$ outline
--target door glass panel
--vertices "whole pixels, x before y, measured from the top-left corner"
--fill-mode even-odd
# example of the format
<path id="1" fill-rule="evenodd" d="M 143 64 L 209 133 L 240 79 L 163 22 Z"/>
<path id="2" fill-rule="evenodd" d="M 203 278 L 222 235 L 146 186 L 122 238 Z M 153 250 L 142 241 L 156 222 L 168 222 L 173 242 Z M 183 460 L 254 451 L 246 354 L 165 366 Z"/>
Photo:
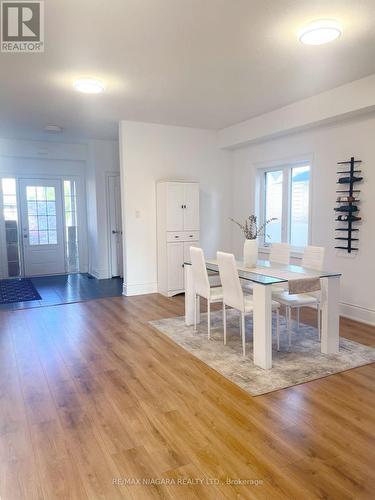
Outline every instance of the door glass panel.
<path id="1" fill-rule="evenodd" d="M 67 264 L 67 269 L 71 272 L 75 272 L 79 271 L 79 262 L 78 239 L 77 208 L 77 189 L 76 182 L 71 180 L 64 180 L 64 205 L 65 227 L 66 254 Z"/>
<path id="2" fill-rule="evenodd" d="M 46 187 L 44 186 L 38 186 L 37 188 L 36 186 L 36 191 L 37 199 L 38 201 L 42 201 L 46 200 Z"/>
<path id="3" fill-rule="evenodd" d="M 37 207 L 38 215 L 46 215 L 47 211 L 46 206 L 47 206 L 45 201 L 38 201 L 37 203 Z"/>
<path id="4" fill-rule="evenodd" d="M 56 231 L 56 217 L 54 216 L 48 216 L 48 230 L 52 230 Z"/>
<path id="5" fill-rule="evenodd" d="M 38 220 L 37 216 L 35 216 L 29 215 L 29 230 L 32 231 L 37 231 L 38 229 Z"/>
<path id="6" fill-rule="evenodd" d="M 18 277 L 21 273 L 20 259 L 19 240 L 18 212 L 17 207 L 17 186 L 15 178 L 2 178 L 1 183 L 3 198 L 3 214 L 5 226 L 5 235 L 6 253 L 8 268 L 8 277 Z"/>
<path id="7" fill-rule="evenodd" d="M 27 196 L 28 217 L 29 235 L 29 245 L 40 245 L 57 244 L 56 219 L 56 198 L 55 187 L 35 186 L 27 186 L 26 192 Z"/>
<path id="8" fill-rule="evenodd" d="M 28 201 L 28 214 L 31 215 L 37 215 L 37 202 L 35 201 Z"/>
<path id="9" fill-rule="evenodd" d="M 50 215 L 56 215 L 56 205 L 55 201 L 48 201 L 47 204 L 47 214 Z"/>
<path id="10" fill-rule="evenodd" d="M 46 199 L 49 201 L 55 201 L 55 188 L 53 187 L 47 187 L 46 190 Z"/>
<path id="11" fill-rule="evenodd" d="M 38 231 L 29 231 L 29 244 L 32 245 L 37 245 L 39 244 Z"/>
<path id="12" fill-rule="evenodd" d="M 43 231 L 39 230 L 39 245 L 48 244 L 48 233 L 47 231 Z"/>
<path id="13" fill-rule="evenodd" d="M 27 200 L 36 200 L 36 188 L 33 186 L 27 186 Z"/>
<path id="14" fill-rule="evenodd" d="M 41 215 L 42 216 L 38 216 L 38 229 L 41 230 L 46 230 L 48 229 L 47 220 L 47 216 Z"/>

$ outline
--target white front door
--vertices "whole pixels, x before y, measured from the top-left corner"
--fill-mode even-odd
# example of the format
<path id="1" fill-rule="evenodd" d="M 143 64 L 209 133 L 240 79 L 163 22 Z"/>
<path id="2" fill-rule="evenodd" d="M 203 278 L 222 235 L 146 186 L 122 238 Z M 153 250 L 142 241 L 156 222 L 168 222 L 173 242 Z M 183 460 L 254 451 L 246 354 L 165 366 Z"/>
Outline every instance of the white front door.
<path id="1" fill-rule="evenodd" d="M 33 276 L 65 273 L 65 261 L 63 227 L 63 210 L 61 181 L 52 179 L 20 179 L 20 191 L 22 234 L 24 265 L 24 272 L 26 276 Z"/>
<path id="2" fill-rule="evenodd" d="M 110 235 L 110 253 L 111 275 L 113 277 L 123 276 L 123 261 L 122 238 L 121 198 L 120 176 L 118 175 L 108 175 L 108 200 Z"/>

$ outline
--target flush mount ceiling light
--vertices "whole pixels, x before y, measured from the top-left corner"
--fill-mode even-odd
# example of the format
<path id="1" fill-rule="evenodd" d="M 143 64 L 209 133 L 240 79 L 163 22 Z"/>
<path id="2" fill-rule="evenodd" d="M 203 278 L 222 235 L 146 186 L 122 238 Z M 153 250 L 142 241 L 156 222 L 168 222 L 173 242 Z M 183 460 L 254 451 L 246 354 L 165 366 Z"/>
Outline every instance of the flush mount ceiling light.
<path id="1" fill-rule="evenodd" d="M 48 125 L 44 127 L 45 132 L 52 133 L 61 133 L 63 130 L 63 128 L 59 126 L 55 125 Z"/>
<path id="2" fill-rule="evenodd" d="M 299 39 L 301 43 L 309 45 L 320 45 L 331 42 L 339 37 L 342 33 L 342 29 L 340 25 L 337 21 L 333 20 L 318 20 L 313 22 L 312 22 L 302 28 L 299 35 Z"/>
<path id="3" fill-rule="evenodd" d="M 97 94 L 102 93 L 105 89 L 103 82 L 97 79 L 91 78 L 81 78 L 74 81 L 73 86 L 74 89 L 79 92 L 89 94 Z"/>

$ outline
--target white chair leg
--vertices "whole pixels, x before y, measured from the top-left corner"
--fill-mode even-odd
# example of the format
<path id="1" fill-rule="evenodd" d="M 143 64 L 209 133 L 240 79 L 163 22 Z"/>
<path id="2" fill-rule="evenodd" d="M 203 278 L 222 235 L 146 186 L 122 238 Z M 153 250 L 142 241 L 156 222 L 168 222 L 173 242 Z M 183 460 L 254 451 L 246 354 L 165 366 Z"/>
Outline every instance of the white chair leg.
<path id="1" fill-rule="evenodd" d="M 318 303 L 317 306 L 317 310 L 318 318 L 317 323 L 318 321 L 318 336 L 320 341 L 321 339 L 321 310 L 320 303 Z"/>
<path id="2" fill-rule="evenodd" d="M 246 354 L 246 349 L 245 344 L 246 340 L 245 335 L 245 317 L 244 313 L 241 312 L 241 332 L 242 340 L 243 356 L 247 355 Z"/>
<path id="3" fill-rule="evenodd" d="M 223 304 L 223 324 L 224 340 L 224 344 L 225 346 L 227 341 L 226 336 L 226 307 L 224 301 Z"/>
<path id="4" fill-rule="evenodd" d="M 291 314 L 291 307 L 289 307 L 287 308 L 288 324 L 288 343 L 289 349 L 291 346 L 291 321 L 292 323 Z"/>
<path id="5" fill-rule="evenodd" d="M 198 297 L 195 293 L 194 298 L 194 330 L 196 333 L 197 329 L 197 305 Z"/>
<path id="6" fill-rule="evenodd" d="M 279 309 L 277 309 L 276 312 L 276 327 L 277 345 L 277 351 L 281 350 L 280 349 L 280 316 Z"/>
<path id="7" fill-rule="evenodd" d="M 297 307 L 297 329 L 301 328 L 300 327 L 300 309 L 301 308 Z"/>
<path id="8" fill-rule="evenodd" d="M 288 314 L 288 306 L 285 306 L 285 327 L 287 332 L 289 331 L 289 327 Z"/>
<path id="9" fill-rule="evenodd" d="M 207 313 L 208 329 L 208 339 L 210 339 L 211 324 L 210 311 L 210 302 L 208 299 L 207 304 Z"/>

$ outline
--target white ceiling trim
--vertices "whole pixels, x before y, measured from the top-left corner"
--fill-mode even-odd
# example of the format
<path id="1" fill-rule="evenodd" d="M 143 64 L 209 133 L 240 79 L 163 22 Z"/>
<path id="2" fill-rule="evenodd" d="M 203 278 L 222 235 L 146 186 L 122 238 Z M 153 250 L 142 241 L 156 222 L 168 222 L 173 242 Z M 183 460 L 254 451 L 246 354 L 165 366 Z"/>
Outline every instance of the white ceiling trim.
<path id="1" fill-rule="evenodd" d="M 223 129 L 218 131 L 219 148 L 236 148 L 250 143 L 262 141 L 282 135 L 312 127 L 324 123 L 331 122 L 370 111 L 375 110 L 375 74 L 370 76 L 330 90 L 273 111 Z"/>

